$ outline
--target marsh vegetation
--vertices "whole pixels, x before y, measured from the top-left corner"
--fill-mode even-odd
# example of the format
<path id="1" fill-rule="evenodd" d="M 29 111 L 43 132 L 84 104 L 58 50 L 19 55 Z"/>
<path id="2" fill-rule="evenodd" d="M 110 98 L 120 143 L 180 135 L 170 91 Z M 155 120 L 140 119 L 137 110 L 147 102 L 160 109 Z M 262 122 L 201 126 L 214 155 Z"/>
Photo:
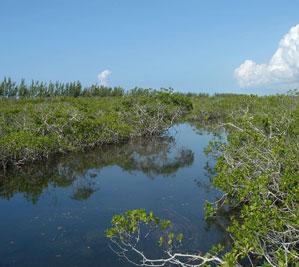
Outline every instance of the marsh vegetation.
<path id="1" fill-rule="evenodd" d="M 182 143 L 188 144 L 191 135 L 194 141 L 188 148 L 181 147 L 173 153 L 171 144 L 175 143 L 174 135 L 169 135 L 169 128 L 178 123 L 186 123 L 198 129 L 204 129 L 205 134 L 214 133 L 214 139 L 210 136 L 204 146 L 209 164 L 196 165 L 196 168 L 207 169 L 211 175 L 206 183 L 213 186 L 214 193 L 201 199 L 202 209 L 205 201 L 205 212 L 206 222 L 221 226 L 225 217 L 225 232 L 229 245 L 211 237 L 215 244 L 213 248 L 202 247 L 200 242 L 190 242 L 192 235 L 197 236 L 196 227 L 186 233 L 175 224 L 184 212 L 194 213 L 195 200 L 182 208 L 172 207 L 184 190 L 184 182 L 178 182 L 179 187 L 167 204 L 181 213 L 170 218 L 156 206 L 147 205 L 140 197 L 129 205 L 113 209 L 114 213 L 120 213 L 113 217 L 111 226 L 106 232 L 111 247 L 119 256 L 139 266 L 167 266 L 172 264 L 182 266 L 292 266 L 298 262 L 299 231 L 298 227 L 299 133 L 299 97 L 296 91 L 282 95 L 268 96 L 221 94 L 211 96 L 204 94 L 186 94 L 176 93 L 171 90 L 156 90 L 136 88 L 128 92 L 120 88 L 113 88 L 93 86 L 84 89 L 79 82 L 66 84 L 56 83 L 45 84 L 34 82 L 27 86 L 25 82 L 17 84 L 6 78 L 0 85 L 0 153 L 1 173 L 0 194 L 3 199 L 11 199 L 18 193 L 22 193 L 33 203 L 37 203 L 39 198 L 48 187 L 71 188 L 70 199 L 81 203 L 95 196 L 100 187 L 93 178 L 99 176 L 99 170 L 118 165 L 124 172 L 146 173 L 149 178 L 188 175 L 179 172 L 194 166 L 194 150 L 197 145 L 203 149 L 198 138 L 185 131 Z M 130 183 L 136 195 L 140 193 L 155 195 L 154 191 L 146 191 L 146 187 L 135 187 Z M 186 215 L 190 225 L 195 222 Z M 162 188 L 167 191 L 167 183 Z"/>

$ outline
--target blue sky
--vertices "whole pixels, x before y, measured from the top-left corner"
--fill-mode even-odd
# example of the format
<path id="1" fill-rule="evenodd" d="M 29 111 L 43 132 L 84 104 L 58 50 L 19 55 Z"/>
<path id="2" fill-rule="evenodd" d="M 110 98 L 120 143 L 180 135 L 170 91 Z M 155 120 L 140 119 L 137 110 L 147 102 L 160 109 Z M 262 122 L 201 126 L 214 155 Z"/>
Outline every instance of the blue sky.
<path id="1" fill-rule="evenodd" d="M 29 80 L 34 79 L 46 81 L 64 81 L 81 80 L 85 85 L 98 82 L 98 73 L 110 69 L 108 84 L 112 86 L 119 85 L 129 89 L 135 86 L 150 87 L 172 87 L 180 91 L 207 92 L 261 92 L 274 92 L 276 87 L 265 89 L 241 88 L 234 77 L 234 72 L 247 58 L 259 63 L 268 62 L 277 49 L 279 42 L 292 27 L 299 23 L 299 1 L 280 1 L 270 0 L 249 1 L 151 0 L 87 0 L 50 0 L 0 0 L 0 79 L 7 75 L 18 81 L 22 78 Z"/>

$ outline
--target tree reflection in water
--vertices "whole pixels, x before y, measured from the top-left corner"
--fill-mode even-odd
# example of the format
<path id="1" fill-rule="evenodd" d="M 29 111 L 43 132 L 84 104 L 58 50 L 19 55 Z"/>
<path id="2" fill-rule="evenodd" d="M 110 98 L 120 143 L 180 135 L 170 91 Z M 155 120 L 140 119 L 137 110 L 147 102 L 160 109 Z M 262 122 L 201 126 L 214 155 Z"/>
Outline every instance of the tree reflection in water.
<path id="1" fill-rule="evenodd" d="M 4 175 L 0 176 L 0 198 L 9 199 L 17 193 L 22 193 L 24 197 L 35 204 L 44 190 L 50 186 L 59 187 L 71 187 L 73 192 L 71 198 L 77 200 L 84 200 L 89 198 L 92 194 L 98 190 L 95 179 L 102 168 L 110 166 L 119 166 L 122 170 L 127 172 L 140 171 L 152 179 L 159 175 L 166 177 L 172 175 L 179 169 L 183 167 L 190 166 L 194 160 L 194 155 L 192 150 L 175 147 L 175 138 L 167 136 L 146 140 L 138 139 L 125 144 L 113 145 L 109 145 L 84 153 L 77 153 L 56 159 L 52 159 L 44 162 L 28 165 L 21 169 L 10 170 Z"/>

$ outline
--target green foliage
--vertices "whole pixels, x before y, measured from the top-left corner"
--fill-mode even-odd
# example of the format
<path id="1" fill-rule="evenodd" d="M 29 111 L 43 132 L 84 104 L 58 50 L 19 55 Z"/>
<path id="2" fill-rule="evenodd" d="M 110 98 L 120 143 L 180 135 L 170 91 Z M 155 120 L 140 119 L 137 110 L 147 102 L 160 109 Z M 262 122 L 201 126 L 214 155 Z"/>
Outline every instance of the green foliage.
<path id="1" fill-rule="evenodd" d="M 19 85 L 6 77 L 0 84 L 0 163 L 3 170 L 8 164 L 21 165 L 27 162 L 49 157 L 54 154 L 85 149 L 99 145 L 121 142 L 131 138 L 161 135 L 175 122 L 183 118 L 188 121 L 209 127 L 217 125 L 225 128 L 228 134 L 226 142 L 216 142 L 207 148 L 207 153 L 215 153 L 217 158 L 216 175 L 213 179 L 214 184 L 224 193 L 223 198 L 213 204 L 206 203 L 207 217 L 215 215 L 222 208 L 231 211 L 231 223 L 228 229 L 233 241 L 231 250 L 224 255 L 223 260 L 215 259 L 225 266 L 233 266 L 247 260 L 260 263 L 264 266 L 290 266 L 295 264 L 298 259 L 299 226 L 298 218 L 299 184 L 299 122 L 298 93 L 292 92 L 288 95 L 267 96 L 223 94 L 213 96 L 175 93 L 170 89 L 157 90 L 138 88 L 126 92 L 121 88 L 100 87 L 96 85 L 85 88 L 78 82 L 64 84 L 59 82 L 46 84 L 34 81 L 28 86 L 23 80 Z M 162 247 L 173 247 L 182 242 L 183 236 L 171 231 L 172 227 L 170 221 L 159 219 L 151 212 L 140 209 L 113 216 L 112 227 L 106 231 L 107 238 L 121 240 L 130 244 L 133 236 L 139 235 L 140 225 L 161 231 L 157 243 Z M 89 187 L 75 191 L 74 198 L 81 200 L 93 193 Z M 217 246 L 210 251 L 210 255 L 215 255 L 221 251 L 223 247 Z M 176 163 L 163 172 L 167 173 L 180 166 Z M 191 154 L 181 155 L 187 162 L 193 159 Z M 124 168 L 131 168 L 129 161 L 123 164 Z"/>
<path id="2" fill-rule="evenodd" d="M 148 215 L 144 209 L 135 209 L 137 210 L 132 210 L 128 211 L 121 215 L 114 215 L 111 222 L 113 226 L 106 231 L 106 235 L 109 239 L 117 235 L 120 235 L 120 238 L 124 238 L 123 235 L 132 234 L 136 233 L 138 229 L 138 225 L 141 223 L 148 224 L 152 223 L 158 225 L 160 224 L 160 220 L 156 217 L 155 217 L 151 211 Z"/>
<path id="3" fill-rule="evenodd" d="M 213 179 L 214 184 L 225 193 L 226 198 L 223 204 L 230 208 L 238 209 L 231 217 L 231 225 L 227 228 L 233 239 L 232 250 L 224 257 L 231 265 L 249 257 L 254 261 L 263 261 L 274 266 L 289 266 L 298 261 L 298 254 L 296 250 L 299 240 L 298 202 L 299 190 L 299 171 L 298 98 L 289 98 L 285 96 L 279 99 L 271 98 L 266 100 L 273 104 L 267 108 L 272 112 L 262 112 L 262 108 L 258 107 L 253 113 L 246 112 L 230 119 L 231 123 L 225 125 L 229 133 L 226 143 L 219 146 L 219 142 L 215 143 L 215 149 L 218 159 L 216 167 L 217 174 Z M 214 207 L 210 204 L 206 205 L 208 215 L 214 214 L 222 205 L 216 202 Z"/>
<path id="4" fill-rule="evenodd" d="M 30 84 L 26 84 L 24 79 L 20 84 L 15 83 L 9 78 L 5 78 L 0 84 L 0 97 L 11 98 L 13 97 L 22 98 L 53 97 L 57 96 L 80 97 L 78 96 L 91 97 L 97 96 L 100 97 L 108 97 L 123 96 L 125 93 L 124 89 L 120 87 L 110 87 L 94 85 L 84 88 L 79 81 L 67 83 L 54 82 L 45 83 L 36 81 L 32 81 Z"/>
<path id="5" fill-rule="evenodd" d="M 176 245 L 181 243 L 183 239 L 183 234 L 181 233 L 176 234 L 171 231 L 172 225 L 170 221 L 162 219 L 156 217 L 152 211 L 148 213 L 143 209 L 136 209 L 134 210 L 130 210 L 122 214 L 118 214 L 113 216 L 111 223 L 112 227 L 106 230 L 106 237 L 112 240 L 121 240 L 122 242 L 129 243 L 135 238 L 139 240 L 141 237 L 141 229 L 145 227 L 147 232 L 146 236 L 153 231 L 158 231 L 161 235 L 156 243 L 160 246 L 172 247 Z"/>
<path id="6" fill-rule="evenodd" d="M 46 89 L 43 83 L 33 82 L 28 90 L 24 81 L 18 86 L 9 79 L 5 79 L 0 85 L 1 92 L 7 92 L 5 96 L 12 95 L 13 88 L 17 88 L 19 99 L 11 98 L 0 98 L 0 168 L 6 168 L 6 165 L 20 165 L 26 162 L 49 157 L 53 154 L 80 150 L 104 144 L 116 143 L 142 136 L 157 136 L 163 133 L 186 112 L 190 109 L 190 101 L 172 92 L 164 91 L 147 91 L 147 94 L 132 95 L 129 93 L 124 96 L 120 88 L 110 89 L 92 87 L 94 91 L 84 92 L 84 97 L 80 97 L 82 89 L 80 83 L 74 83 L 62 85 L 57 82 L 55 86 L 50 83 Z M 88 95 L 96 96 L 101 94 L 101 97 L 88 97 Z M 44 97 L 34 97 L 38 95 Z M 61 95 L 55 97 L 52 95 Z M 61 96 L 66 95 L 71 97 Z"/>
<path id="7" fill-rule="evenodd" d="M 299 236 L 299 183 L 299 115 L 298 94 L 262 97 L 238 95 L 197 96 L 191 95 L 185 96 L 193 102 L 194 110 L 188 113 L 185 119 L 199 121 L 201 125 L 207 123 L 225 128 L 228 135 L 225 142 L 218 140 L 210 144 L 206 151 L 217 157 L 216 174 L 213 178 L 213 184 L 223 192 L 223 197 L 214 203 L 206 203 L 206 218 L 216 215 L 223 211 L 227 212 L 230 218 L 230 224 L 227 230 L 232 238 L 231 250 L 224 254 L 222 245 L 217 245 L 201 258 L 205 264 L 208 259 L 222 266 L 295 266 L 299 258 L 298 252 Z M 181 234 L 177 235 L 166 227 L 166 234 L 160 236 L 158 242 L 161 247 L 167 246 L 172 248 L 175 241 L 181 242 Z M 129 230 L 123 227 L 119 228 L 114 225 L 111 238 L 118 238 Z M 140 222 L 148 223 L 147 219 L 136 219 L 135 226 Z M 159 220 L 158 228 L 163 231 L 163 221 Z M 129 218 L 121 214 L 122 221 L 127 222 Z M 198 255 L 189 255 L 188 257 L 198 259 Z M 186 266 L 176 259 L 175 264 Z M 167 255 L 175 255 L 170 248 Z M 143 217 L 147 218 L 146 212 L 142 210 Z M 222 260 L 214 255 L 223 255 Z M 146 258 L 143 258 L 151 263 L 156 261 L 150 261 Z M 125 240 L 130 244 L 130 239 Z M 173 101 L 169 97 L 168 101 Z"/>

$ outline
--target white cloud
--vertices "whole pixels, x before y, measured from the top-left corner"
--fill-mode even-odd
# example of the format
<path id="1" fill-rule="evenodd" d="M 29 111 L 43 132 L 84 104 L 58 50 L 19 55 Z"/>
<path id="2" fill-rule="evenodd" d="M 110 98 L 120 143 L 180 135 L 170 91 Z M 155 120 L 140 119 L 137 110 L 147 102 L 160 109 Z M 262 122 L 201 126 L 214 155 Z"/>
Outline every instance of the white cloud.
<path id="1" fill-rule="evenodd" d="M 99 73 L 97 77 L 98 77 L 100 85 L 107 86 L 108 84 L 108 77 L 113 73 L 109 70 L 107 69 Z"/>
<path id="2" fill-rule="evenodd" d="M 290 29 L 290 31 L 280 40 L 279 45 L 277 50 L 272 57 L 268 64 L 258 64 L 251 60 L 247 60 L 243 63 L 234 71 L 234 75 L 238 82 L 241 87 L 251 87 L 270 86 L 274 86 L 291 87 L 299 85 L 299 24 Z"/>

